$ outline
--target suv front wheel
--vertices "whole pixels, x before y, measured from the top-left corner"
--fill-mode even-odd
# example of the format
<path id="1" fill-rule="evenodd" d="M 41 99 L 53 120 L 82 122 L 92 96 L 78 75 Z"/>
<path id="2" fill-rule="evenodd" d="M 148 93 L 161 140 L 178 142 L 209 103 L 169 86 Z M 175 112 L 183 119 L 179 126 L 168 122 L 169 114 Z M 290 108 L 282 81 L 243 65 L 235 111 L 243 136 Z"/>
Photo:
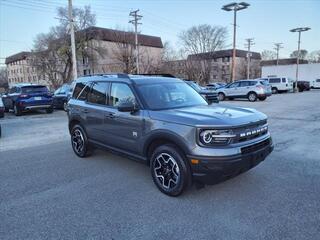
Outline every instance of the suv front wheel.
<path id="1" fill-rule="evenodd" d="M 152 177 L 154 182 L 160 191 L 170 196 L 177 196 L 181 194 L 191 183 L 191 172 L 189 167 L 184 160 L 184 155 L 173 145 L 167 144 L 158 147 L 152 155 L 150 164 Z"/>
<path id="2" fill-rule="evenodd" d="M 87 136 L 82 126 L 78 125 L 74 125 L 71 131 L 71 141 L 73 150 L 77 156 L 81 157 L 82 158 L 89 156 L 91 153 L 91 149 L 88 140 Z"/>

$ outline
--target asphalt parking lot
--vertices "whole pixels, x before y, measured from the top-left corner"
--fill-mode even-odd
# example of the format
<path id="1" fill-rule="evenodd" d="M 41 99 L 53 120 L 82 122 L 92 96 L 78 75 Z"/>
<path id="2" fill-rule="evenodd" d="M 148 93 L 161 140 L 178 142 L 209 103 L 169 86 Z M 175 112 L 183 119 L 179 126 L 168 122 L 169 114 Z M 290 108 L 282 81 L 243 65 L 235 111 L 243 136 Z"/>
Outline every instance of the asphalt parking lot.
<path id="1" fill-rule="evenodd" d="M 52 114 L 28 114 L 19 118 L 9 114 L 0 121 L 3 133 L 0 143 L 0 239 L 300 239 L 319 239 L 320 225 L 320 90 L 313 90 L 309 92 L 275 95 L 263 102 L 249 102 L 245 100 L 227 101 L 222 104 L 255 108 L 267 114 L 269 118 L 269 124 L 275 145 L 275 150 L 264 162 L 248 172 L 225 182 L 198 190 L 194 187 L 178 198 L 169 197 L 159 192 L 153 183 L 148 166 L 99 150 L 95 151 L 94 155 L 86 159 L 77 158 L 71 148 L 67 126 L 66 112 L 56 111 Z"/>

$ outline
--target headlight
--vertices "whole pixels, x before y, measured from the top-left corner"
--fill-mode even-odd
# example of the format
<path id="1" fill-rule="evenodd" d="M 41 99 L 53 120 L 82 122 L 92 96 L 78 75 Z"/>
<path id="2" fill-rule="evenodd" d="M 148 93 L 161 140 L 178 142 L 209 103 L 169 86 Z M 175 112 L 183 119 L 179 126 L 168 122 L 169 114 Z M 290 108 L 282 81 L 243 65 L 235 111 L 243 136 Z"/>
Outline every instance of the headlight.
<path id="1" fill-rule="evenodd" d="M 230 142 L 236 135 L 233 134 L 232 130 L 200 130 L 199 141 L 204 145 L 222 145 L 229 144 Z"/>

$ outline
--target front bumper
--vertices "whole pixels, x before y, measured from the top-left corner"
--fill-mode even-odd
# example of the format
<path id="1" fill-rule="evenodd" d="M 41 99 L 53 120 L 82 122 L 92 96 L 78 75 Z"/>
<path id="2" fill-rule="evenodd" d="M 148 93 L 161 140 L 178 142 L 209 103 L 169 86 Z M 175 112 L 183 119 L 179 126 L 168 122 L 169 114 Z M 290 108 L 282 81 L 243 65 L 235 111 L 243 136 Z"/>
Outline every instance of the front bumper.
<path id="1" fill-rule="evenodd" d="M 239 154 L 229 156 L 217 157 L 188 156 L 189 159 L 195 159 L 199 160 L 199 164 L 192 164 L 191 166 L 194 180 L 206 184 L 215 184 L 238 175 L 249 170 L 257 165 L 261 162 L 272 152 L 274 147 L 272 141 L 271 137 L 265 140 L 243 148 L 243 152 Z"/>

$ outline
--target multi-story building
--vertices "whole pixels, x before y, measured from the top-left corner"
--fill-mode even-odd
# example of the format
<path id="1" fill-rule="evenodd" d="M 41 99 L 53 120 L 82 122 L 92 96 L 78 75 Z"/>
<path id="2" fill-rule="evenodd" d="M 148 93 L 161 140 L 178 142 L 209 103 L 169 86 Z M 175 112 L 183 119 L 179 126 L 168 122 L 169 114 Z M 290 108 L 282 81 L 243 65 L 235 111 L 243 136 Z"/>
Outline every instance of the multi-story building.
<path id="1" fill-rule="evenodd" d="M 134 50 L 135 37 L 135 33 L 96 27 L 90 27 L 76 33 L 76 38 L 77 44 L 81 44 L 85 46 L 81 52 L 77 52 L 77 64 L 78 76 L 103 73 L 118 72 L 131 72 L 135 71 L 135 48 Z M 40 54 L 28 52 L 21 52 L 14 55 L 7 57 L 5 62 L 7 67 L 8 79 L 9 86 L 18 83 L 25 82 L 45 84 L 51 87 L 55 87 L 49 79 L 56 78 L 61 82 L 65 81 L 56 73 L 49 76 L 38 68 L 39 62 L 35 65 L 35 58 L 39 58 Z M 139 52 L 138 54 L 139 58 L 140 73 L 145 73 L 156 70 L 160 65 L 162 53 L 163 45 L 160 37 L 138 34 Z M 56 65 L 63 67 L 63 61 L 58 60 Z"/>
<path id="2" fill-rule="evenodd" d="M 198 74 L 207 74 L 207 79 L 210 81 L 218 81 L 227 82 L 231 80 L 231 75 L 232 49 L 227 50 L 222 50 L 197 54 L 189 55 L 186 60 L 172 61 L 168 62 L 164 64 L 164 68 L 167 73 L 177 74 L 184 78 L 188 78 L 190 71 L 198 72 Z M 247 78 L 247 68 L 248 60 L 247 56 L 248 52 L 246 51 L 237 49 L 235 63 L 236 61 L 235 78 L 236 80 L 243 79 Z M 250 78 L 256 78 L 261 76 L 261 70 L 260 65 L 261 57 L 260 53 L 254 52 L 250 52 Z"/>
<path id="3" fill-rule="evenodd" d="M 45 77 L 37 73 L 36 68 L 32 66 L 31 62 L 32 58 L 31 56 L 32 56 L 31 52 L 21 52 L 6 58 L 5 63 L 7 67 L 7 77 L 9 86 L 16 83 L 24 83 L 28 82 L 33 83 L 41 83 L 41 84 L 45 83 Z"/>

